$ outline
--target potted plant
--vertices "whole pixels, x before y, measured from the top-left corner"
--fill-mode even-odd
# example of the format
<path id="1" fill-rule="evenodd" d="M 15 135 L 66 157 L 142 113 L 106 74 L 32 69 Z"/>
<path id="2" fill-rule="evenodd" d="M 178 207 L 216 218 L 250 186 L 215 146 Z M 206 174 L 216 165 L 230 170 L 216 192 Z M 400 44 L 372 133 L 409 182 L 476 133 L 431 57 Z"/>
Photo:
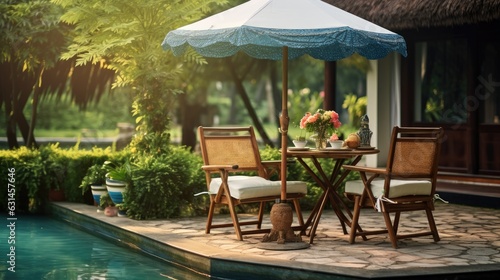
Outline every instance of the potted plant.
<path id="1" fill-rule="evenodd" d="M 64 187 L 62 187 L 66 185 L 64 184 L 68 170 L 68 166 L 67 162 L 63 156 L 54 153 L 54 154 L 50 156 L 47 163 L 45 167 L 47 174 L 46 178 L 47 182 L 46 183 L 49 188 L 49 201 L 64 201 L 66 196 Z"/>
<path id="2" fill-rule="evenodd" d="M 120 217 L 126 217 L 127 215 L 127 206 L 123 203 L 116 205 L 117 211 L 117 215 Z"/>
<path id="3" fill-rule="evenodd" d="M 303 130 L 302 129 L 300 135 L 295 138 L 296 139 L 292 141 L 295 146 L 295 147 L 299 148 L 303 148 L 305 147 L 307 143 L 306 136 L 304 135 L 302 135 Z"/>
<path id="4" fill-rule="evenodd" d="M 110 161 L 105 161 L 102 168 L 106 171 L 106 184 L 107 190 L 114 204 L 121 204 L 123 201 L 123 194 L 126 190 L 127 185 L 131 182 L 131 165 L 129 161 L 127 161 L 120 165 Z"/>
<path id="5" fill-rule="evenodd" d="M 98 212 L 100 209 L 100 198 L 104 193 L 108 193 L 105 184 L 105 178 L 106 172 L 103 168 L 101 164 L 94 164 L 88 169 L 86 174 L 82 180 L 80 187 L 82 190 L 82 194 L 88 191 L 89 187 L 91 188 L 93 198 L 95 203 L 98 207 Z"/>
<path id="6" fill-rule="evenodd" d="M 105 215 L 110 217 L 117 216 L 118 211 L 109 194 L 110 193 L 106 193 L 101 196 L 99 207 L 103 209 L 104 209 L 104 213 Z"/>

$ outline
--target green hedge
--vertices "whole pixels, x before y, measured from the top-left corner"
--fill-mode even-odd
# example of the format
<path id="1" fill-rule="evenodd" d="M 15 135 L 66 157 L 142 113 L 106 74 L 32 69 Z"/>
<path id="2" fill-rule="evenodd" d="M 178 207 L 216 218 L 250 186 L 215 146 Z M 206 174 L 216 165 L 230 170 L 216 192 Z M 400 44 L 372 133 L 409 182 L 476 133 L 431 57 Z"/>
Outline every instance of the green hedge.
<path id="1" fill-rule="evenodd" d="M 120 157 L 128 152 L 112 152 L 110 148 L 103 149 L 101 148 L 95 148 L 91 150 L 81 150 L 77 148 L 64 149 L 60 148 L 56 145 L 51 145 L 40 150 L 43 156 L 46 168 L 46 174 L 42 185 L 48 189 L 63 190 L 67 201 L 76 202 L 84 202 L 88 203 L 92 201 L 86 201 L 80 188 L 81 182 L 89 167 L 95 164 L 102 164 L 107 160 L 111 160 L 117 157 Z"/>
<path id="2" fill-rule="evenodd" d="M 0 167 L 3 171 L 3 175 L 0 179 L 0 207 L 5 210 L 7 206 L 8 178 L 8 172 L 9 168 L 15 168 L 15 190 L 16 212 L 21 213 L 31 212 L 36 213 L 43 212 L 46 204 L 49 198 L 49 193 L 53 190 L 61 190 L 64 194 L 66 201 L 91 203 L 91 195 L 83 196 L 79 187 L 83 177 L 90 166 L 94 164 L 102 164 L 105 160 L 120 156 L 122 156 L 122 152 L 114 153 L 109 149 L 95 148 L 91 150 L 79 150 L 78 148 L 62 149 L 55 144 L 42 147 L 38 150 L 22 147 L 16 150 L 0 150 Z"/>
<path id="3" fill-rule="evenodd" d="M 156 158 L 134 158 L 130 151 L 112 152 L 110 148 L 105 149 L 97 148 L 90 150 L 81 150 L 77 148 L 63 149 L 56 145 L 50 145 L 37 150 L 24 147 L 16 150 L 0 150 L 0 167 L 4 172 L 0 179 L 0 206 L 2 210 L 8 209 L 8 189 L 9 178 L 14 177 L 16 213 L 42 213 L 49 199 L 50 190 L 63 190 L 66 201 L 93 204 L 92 197 L 90 191 L 83 195 L 80 186 L 89 167 L 96 164 L 102 164 L 108 160 L 122 165 L 127 159 L 132 159 L 133 166 L 132 177 L 133 181 L 126 196 L 126 206 L 132 218 L 141 219 L 167 218 L 182 215 L 194 215 L 204 211 L 208 203 L 207 198 L 201 197 L 195 198 L 193 194 L 206 190 L 204 174 L 200 168 L 202 164 L 201 157 L 181 147 L 171 147 L 170 153 Z M 15 170 L 14 175 L 9 176 L 9 170 Z"/>
<path id="4" fill-rule="evenodd" d="M 6 210 L 8 200 L 7 195 L 9 190 L 9 198 L 12 198 L 10 189 L 15 189 L 15 213 L 26 212 L 29 208 L 33 211 L 37 211 L 43 202 L 39 198 L 47 193 L 44 189 L 40 187 L 45 174 L 45 169 L 41 154 L 38 150 L 32 150 L 25 148 L 21 148 L 15 151 L 8 151 L 0 150 L 0 166 L 2 173 L 0 180 L 0 186 L 1 190 L 0 197 L 0 201 L 2 210 Z"/>
<path id="5" fill-rule="evenodd" d="M 56 145 L 49 145 L 36 150 L 23 147 L 16 150 L 0 150 L 0 167 L 4 174 L 0 178 L 0 206 L 2 210 L 8 209 L 8 197 L 13 193 L 8 193 L 9 179 L 14 178 L 16 209 L 16 213 L 29 212 L 40 213 L 45 209 L 51 190 L 63 190 L 66 201 L 93 204 L 90 189 L 82 196 L 81 182 L 89 167 L 95 164 L 103 164 L 107 159 L 120 165 L 129 159 L 133 165 L 132 172 L 132 182 L 128 187 L 128 192 L 125 196 L 125 202 L 123 206 L 131 218 L 138 219 L 152 219 L 194 215 L 205 215 L 209 205 L 209 199 L 207 195 L 194 196 L 194 194 L 206 191 L 205 175 L 201 169 L 202 160 L 200 155 L 192 153 L 184 147 L 172 146 L 167 153 L 159 157 L 148 157 L 136 158 L 133 153 L 127 150 L 115 152 L 110 149 L 95 148 L 91 150 L 81 150 L 77 148 L 63 149 Z M 288 164 L 287 175 L 288 180 L 300 180 L 308 182 L 308 194 L 301 202 L 302 210 L 311 210 L 322 192 L 298 162 L 292 162 Z M 267 147 L 261 151 L 262 160 L 276 160 L 281 158 L 280 150 Z M 351 172 L 349 179 L 355 179 Z M 331 164 L 325 161 L 325 165 Z"/>

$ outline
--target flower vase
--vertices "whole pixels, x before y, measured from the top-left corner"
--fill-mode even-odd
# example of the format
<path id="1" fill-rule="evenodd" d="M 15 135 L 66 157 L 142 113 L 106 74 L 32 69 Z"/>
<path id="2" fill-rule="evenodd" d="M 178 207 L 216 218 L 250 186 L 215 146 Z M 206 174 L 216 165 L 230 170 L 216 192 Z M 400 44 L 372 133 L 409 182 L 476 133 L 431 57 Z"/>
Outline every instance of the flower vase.
<path id="1" fill-rule="evenodd" d="M 323 149 L 325 149 L 327 145 L 327 138 L 325 137 L 318 137 L 317 139 L 316 137 L 316 141 L 315 143 L 316 147 L 318 150 Z"/>
<path id="2" fill-rule="evenodd" d="M 327 135 L 326 134 L 326 130 L 322 130 L 319 130 L 315 136 L 315 143 L 316 149 L 321 150 L 319 149 L 324 149 L 327 147 L 328 139 Z"/>

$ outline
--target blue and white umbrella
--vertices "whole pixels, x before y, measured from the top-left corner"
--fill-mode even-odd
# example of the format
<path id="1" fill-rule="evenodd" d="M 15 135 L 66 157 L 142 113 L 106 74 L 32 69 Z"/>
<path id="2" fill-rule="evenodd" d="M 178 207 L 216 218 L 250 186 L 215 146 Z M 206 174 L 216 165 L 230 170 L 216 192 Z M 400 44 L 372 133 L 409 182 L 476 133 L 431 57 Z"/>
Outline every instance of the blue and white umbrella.
<path id="1" fill-rule="evenodd" d="M 282 171 L 281 175 L 282 187 L 281 198 L 286 201 L 286 159 L 287 133 L 289 121 L 287 108 L 288 60 L 307 54 L 317 59 L 328 61 L 335 61 L 357 53 L 369 59 L 379 59 L 394 51 L 406 56 L 406 44 L 403 37 L 390 31 L 320 0 L 252 0 L 204 19 L 169 32 L 162 43 L 163 49 L 170 50 L 176 55 L 182 54 L 188 46 L 203 56 L 208 57 L 226 57 L 231 56 L 241 51 L 254 58 L 276 60 L 283 60 L 282 111 L 280 122 L 282 138 Z"/>

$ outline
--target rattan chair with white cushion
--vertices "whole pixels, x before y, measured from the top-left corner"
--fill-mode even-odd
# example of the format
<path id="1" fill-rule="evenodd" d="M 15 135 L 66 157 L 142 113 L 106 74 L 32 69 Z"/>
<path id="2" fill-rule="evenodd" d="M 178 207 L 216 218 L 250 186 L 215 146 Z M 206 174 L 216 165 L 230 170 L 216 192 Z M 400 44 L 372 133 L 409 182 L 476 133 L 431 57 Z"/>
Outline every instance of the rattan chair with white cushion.
<path id="1" fill-rule="evenodd" d="M 361 180 L 347 181 L 345 188 L 345 192 L 348 197 L 354 197 L 354 207 L 353 220 L 350 233 L 349 242 L 354 244 L 356 236 L 364 236 L 374 234 L 387 233 L 394 248 L 398 247 L 397 241 L 401 239 L 428 235 L 432 235 L 435 242 L 440 240 L 432 212 L 434 208 L 434 198 L 439 155 L 443 132 L 441 128 L 394 127 L 390 144 L 386 168 L 372 168 L 347 165 L 343 168 L 360 172 Z M 425 210 L 429 226 L 428 230 L 402 234 L 398 234 L 398 229 L 401 212 Z M 362 231 L 357 230 L 362 206 L 368 205 L 382 213 L 385 221 L 385 230 Z M 390 213 L 394 213 L 394 222 L 391 221 Z"/>
<path id="2" fill-rule="evenodd" d="M 198 127 L 200 147 L 204 163 L 202 167 L 205 172 L 208 191 L 210 196 L 210 205 L 207 220 L 206 231 L 207 235 L 212 228 L 234 227 L 238 240 L 242 240 L 243 235 L 249 234 L 268 233 L 272 229 L 262 229 L 261 226 L 266 202 L 273 201 L 281 198 L 281 181 L 270 181 L 271 175 L 275 174 L 279 176 L 281 164 L 280 160 L 272 161 L 262 161 L 260 155 L 253 128 L 254 127 Z M 298 200 L 306 195 L 307 191 L 306 183 L 299 181 L 287 181 L 287 199 L 292 201 L 298 218 L 298 225 L 294 228 L 302 228 L 304 224 L 300 206 Z M 259 211 L 256 219 L 240 222 L 235 206 L 245 203 L 259 203 Z M 218 205 L 227 205 L 232 219 L 232 223 L 213 224 L 214 209 Z M 241 226 L 256 225 L 255 229 L 242 230 Z M 241 172 L 254 172 L 255 176 L 237 175 Z"/>

